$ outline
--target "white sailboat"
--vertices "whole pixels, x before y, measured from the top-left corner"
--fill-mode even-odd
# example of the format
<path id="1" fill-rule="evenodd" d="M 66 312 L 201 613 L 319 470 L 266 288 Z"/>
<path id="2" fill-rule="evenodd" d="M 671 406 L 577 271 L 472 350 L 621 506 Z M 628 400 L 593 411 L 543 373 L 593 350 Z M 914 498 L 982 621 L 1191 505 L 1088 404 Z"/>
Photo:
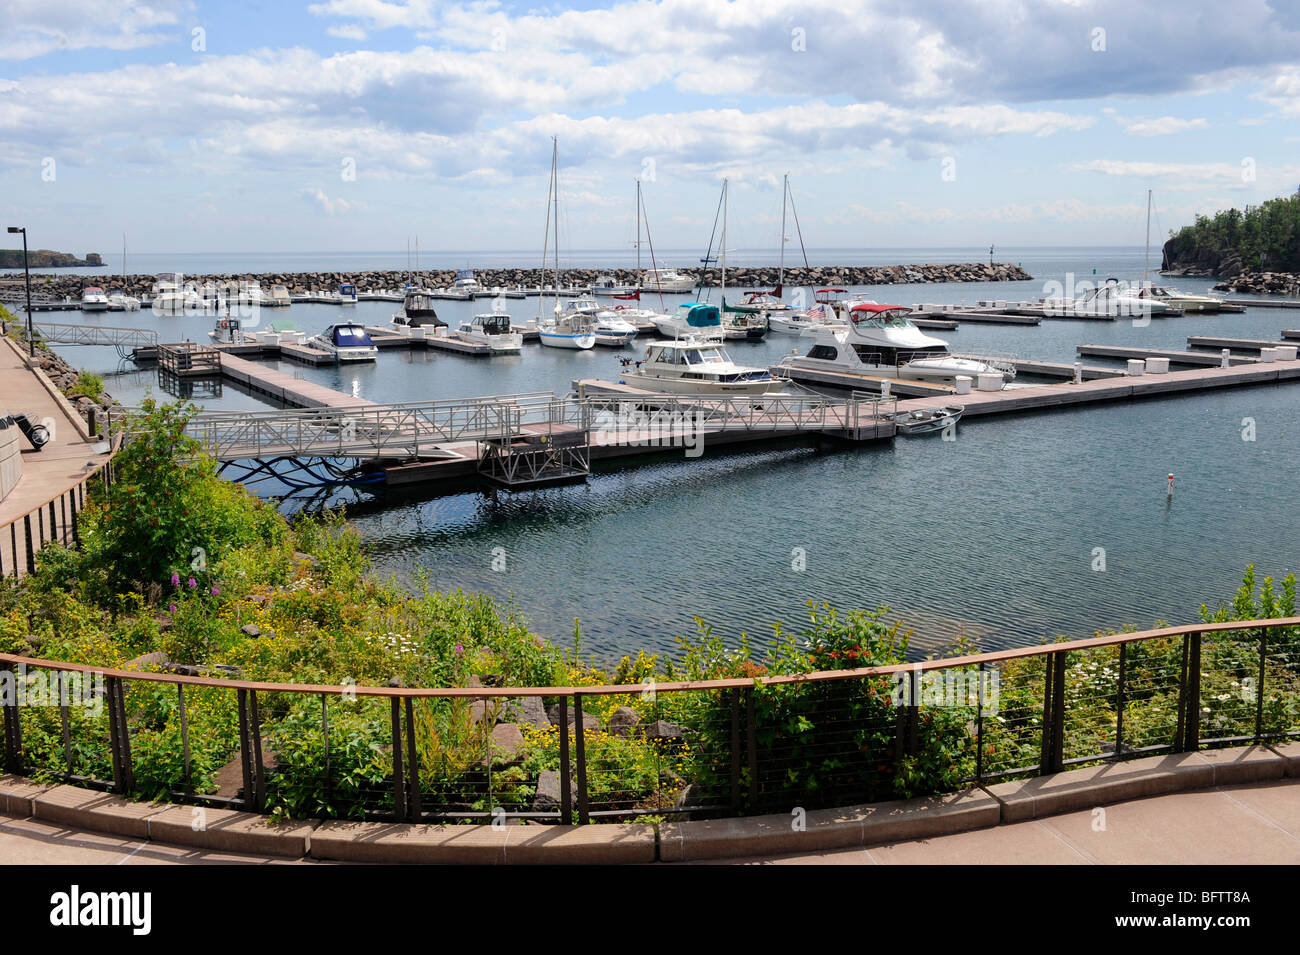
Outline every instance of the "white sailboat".
<path id="1" fill-rule="evenodd" d="M 543 269 L 551 236 L 551 220 L 554 219 L 555 247 L 554 269 L 555 273 L 555 301 L 553 315 L 544 317 L 541 313 L 543 296 L 539 295 L 539 310 L 537 326 L 540 343 L 544 346 L 577 350 L 588 350 L 594 347 L 596 341 L 593 319 L 593 311 L 572 303 L 570 308 L 562 308 L 559 296 L 561 286 L 558 248 L 559 238 L 558 207 L 558 141 L 553 138 L 553 152 L 550 191 L 548 198 L 547 235 L 544 244 Z"/>

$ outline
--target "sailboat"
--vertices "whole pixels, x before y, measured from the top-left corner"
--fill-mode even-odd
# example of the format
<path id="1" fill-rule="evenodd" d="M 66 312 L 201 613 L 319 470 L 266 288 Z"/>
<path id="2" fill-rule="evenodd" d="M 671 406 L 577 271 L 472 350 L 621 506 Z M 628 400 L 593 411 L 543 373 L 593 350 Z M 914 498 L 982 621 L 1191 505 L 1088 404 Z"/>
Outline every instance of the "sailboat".
<path id="1" fill-rule="evenodd" d="M 547 249 L 551 236 L 551 220 L 554 219 L 555 256 L 554 261 L 555 283 L 554 315 L 544 318 L 541 313 L 542 295 L 538 296 L 539 308 L 537 326 L 540 343 L 545 346 L 575 350 L 590 350 L 596 343 L 591 310 L 580 307 L 561 308 L 560 299 L 560 273 L 558 247 L 559 239 L 558 206 L 558 140 L 553 138 L 553 151 L 550 186 L 550 192 L 548 196 L 547 235 L 544 243 L 543 266 L 544 271 Z"/>
<path id="2" fill-rule="evenodd" d="M 669 318 L 664 311 L 662 291 L 659 292 L 660 312 L 640 306 L 642 288 L 638 287 L 612 297 L 622 302 L 635 302 L 636 304 L 622 304 L 598 311 L 595 316 L 597 340 L 602 344 L 621 345 L 630 342 L 637 334 L 639 325 Z M 637 234 L 636 244 L 637 254 L 636 274 L 642 275 L 642 224 L 644 205 L 640 180 L 636 180 Z M 645 232 L 653 264 L 654 256 L 647 215 Z"/>
<path id="3" fill-rule="evenodd" d="M 1164 309 L 1179 311 L 1216 312 L 1222 310 L 1223 300 L 1212 296 L 1189 293 L 1167 286 L 1159 286 L 1149 282 L 1150 262 L 1150 225 L 1152 206 L 1152 190 L 1148 190 L 1146 230 L 1146 244 L 1142 279 L 1138 289 L 1127 288 L 1120 291 L 1120 296 L 1135 299 L 1143 306 L 1149 308 L 1161 305 L 1163 309 L 1154 308 L 1152 314 L 1158 314 Z"/>
<path id="4" fill-rule="evenodd" d="M 123 239 L 122 268 L 122 287 L 111 287 L 107 293 L 108 311 L 139 311 L 141 303 L 139 298 L 126 293 L 125 289 L 126 283 L 126 242 L 124 234 Z"/>

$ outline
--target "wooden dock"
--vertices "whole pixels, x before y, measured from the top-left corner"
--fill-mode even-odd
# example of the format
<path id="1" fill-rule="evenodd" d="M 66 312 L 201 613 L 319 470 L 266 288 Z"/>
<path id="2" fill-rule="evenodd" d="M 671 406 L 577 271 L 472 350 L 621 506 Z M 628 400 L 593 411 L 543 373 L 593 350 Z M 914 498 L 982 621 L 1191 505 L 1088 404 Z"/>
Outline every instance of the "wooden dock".
<path id="1" fill-rule="evenodd" d="M 772 374 L 786 376 L 799 384 L 825 386 L 849 390 L 881 392 L 886 382 L 891 394 L 902 396 L 950 395 L 954 393 L 954 387 L 946 385 L 845 372 L 831 370 L 795 368 L 773 364 L 769 369 Z"/>
<path id="2" fill-rule="evenodd" d="M 1225 299 L 1224 303 L 1229 305 L 1247 307 L 1278 308 L 1300 308 L 1300 301 L 1292 300 L 1274 300 L 1242 299 Z"/>
<path id="3" fill-rule="evenodd" d="M 996 356 L 962 355 L 961 357 L 990 362 L 998 361 L 1009 362 L 1014 365 L 1018 374 L 1027 374 L 1042 377 L 1073 380 L 1075 368 L 1072 363 L 1055 362 L 1032 359 L 1009 358 Z M 1080 369 L 1083 380 L 1090 380 L 1104 378 L 1121 377 L 1126 374 L 1126 370 L 1105 366 L 1082 365 Z"/>
<path id="4" fill-rule="evenodd" d="M 930 319 L 954 320 L 960 323 L 973 323 L 1015 325 L 1039 325 L 1042 319 L 1042 315 L 1024 314 L 1007 309 L 993 308 L 980 308 L 960 310 L 938 309 L 931 308 L 927 310 L 919 310 L 915 314 Z"/>
<path id="5" fill-rule="evenodd" d="M 1265 348 L 1288 347 L 1293 348 L 1297 347 L 1297 342 L 1278 341 L 1234 338 L 1226 338 L 1211 336 L 1188 336 L 1187 341 L 1189 347 L 1198 348 L 1208 348 L 1258 352 Z"/>
<path id="6" fill-rule="evenodd" d="M 321 385 L 295 378 L 285 373 L 227 353 L 222 357 L 222 375 L 256 393 L 268 396 L 287 405 L 299 408 L 326 408 L 372 406 L 375 402 L 349 396 Z"/>
<path id="7" fill-rule="evenodd" d="M 1127 359 L 1167 358 L 1172 365 L 1187 365 L 1205 368 L 1218 367 L 1221 363 L 1221 355 L 1215 354 L 1167 349 L 1109 345 L 1081 344 L 1076 347 L 1076 352 L 1082 356 Z M 1230 355 L 1228 360 L 1230 365 L 1257 364 L 1258 358 Z"/>

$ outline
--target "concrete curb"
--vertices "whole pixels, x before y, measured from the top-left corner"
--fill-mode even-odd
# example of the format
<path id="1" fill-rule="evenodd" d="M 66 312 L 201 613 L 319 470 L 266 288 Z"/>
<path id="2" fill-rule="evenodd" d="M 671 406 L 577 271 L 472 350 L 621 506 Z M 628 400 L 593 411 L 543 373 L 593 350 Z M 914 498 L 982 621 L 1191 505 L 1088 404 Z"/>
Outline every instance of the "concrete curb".
<path id="1" fill-rule="evenodd" d="M 0 776 L 0 813 L 19 818 L 32 817 L 72 828 L 219 851 L 362 863 L 511 864 L 637 864 L 778 855 L 870 846 L 969 831 L 1173 792 L 1300 777 L 1300 741 L 1157 756 L 1072 770 L 1055 775 L 976 787 L 957 793 L 834 809 L 724 819 L 663 823 L 658 828 L 643 824 L 557 825 L 440 825 L 347 821 L 294 821 L 274 826 L 266 816 L 224 809 L 134 802 L 100 791 L 59 784 L 44 784 L 13 775 Z"/>

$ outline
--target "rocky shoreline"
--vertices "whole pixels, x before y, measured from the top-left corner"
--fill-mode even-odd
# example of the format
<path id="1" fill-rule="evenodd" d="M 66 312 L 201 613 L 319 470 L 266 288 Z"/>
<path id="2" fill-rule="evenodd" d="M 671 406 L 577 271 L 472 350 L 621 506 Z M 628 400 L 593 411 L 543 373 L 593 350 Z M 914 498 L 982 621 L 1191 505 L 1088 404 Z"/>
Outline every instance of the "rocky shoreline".
<path id="1" fill-rule="evenodd" d="M 1220 291 L 1255 294 L 1280 294 L 1295 297 L 1300 295 L 1300 273 L 1274 272 L 1243 272 L 1216 284 L 1213 289 Z"/>
<path id="2" fill-rule="evenodd" d="M 785 287 L 886 285 L 924 283 L 1031 281 L 1032 277 L 1018 265 L 965 263 L 882 266 L 833 266 L 784 269 Z M 305 294 L 315 291 L 335 291 L 340 283 L 352 283 L 361 291 L 397 289 L 409 283 L 432 289 L 449 287 L 455 278 L 455 270 L 373 270 L 346 272 L 206 274 L 184 276 L 185 281 L 197 284 L 258 283 L 264 289 L 284 284 L 292 294 Z M 33 276 L 32 294 L 44 298 L 79 297 L 86 285 L 119 288 L 136 297 L 151 294 L 156 276 L 140 274 L 125 276 L 111 274 L 87 276 Z M 476 276 L 482 287 L 535 287 L 552 283 L 555 275 L 535 268 L 476 269 Z M 773 288 L 777 281 L 777 266 L 727 269 L 728 287 L 744 289 Z M 612 276 L 616 284 L 631 285 L 637 281 L 637 271 L 629 269 L 566 269 L 560 275 L 564 285 L 592 285 L 600 275 Z M 22 286 L 22 272 L 0 275 L 0 289 Z M 703 269 L 703 283 L 707 288 L 720 286 L 720 271 Z M 700 269 L 678 269 L 679 273 L 700 279 Z"/>

